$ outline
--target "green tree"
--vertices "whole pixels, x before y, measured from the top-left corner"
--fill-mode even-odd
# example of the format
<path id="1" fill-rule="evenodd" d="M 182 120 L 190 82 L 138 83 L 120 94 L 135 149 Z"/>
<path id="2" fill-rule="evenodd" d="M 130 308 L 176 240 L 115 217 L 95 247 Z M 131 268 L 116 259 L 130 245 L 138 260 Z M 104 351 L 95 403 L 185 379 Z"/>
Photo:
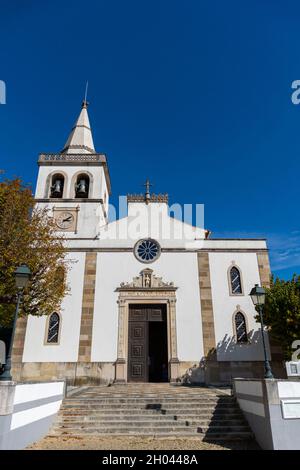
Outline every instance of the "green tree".
<path id="1" fill-rule="evenodd" d="M 264 322 L 270 329 L 273 338 L 277 340 L 281 346 L 285 359 L 290 360 L 293 352 L 292 345 L 293 341 L 300 340 L 300 276 L 294 275 L 292 279 L 287 281 L 272 277 L 270 288 L 266 290 L 266 301 L 264 311 Z"/>
<path id="2" fill-rule="evenodd" d="M 58 309 L 62 299 L 67 292 L 66 277 L 68 266 L 65 256 L 64 239 L 56 234 L 53 220 L 46 209 L 36 209 L 31 189 L 18 179 L 0 181 L 0 326 L 7 327 L 11 325 L 15 308 L 16 290 L 14 276 L 15 269 L 21 264 L 27 264 L 32 272 L 30 283 L 24 294 L 20 315 L 46 315 Z"/>

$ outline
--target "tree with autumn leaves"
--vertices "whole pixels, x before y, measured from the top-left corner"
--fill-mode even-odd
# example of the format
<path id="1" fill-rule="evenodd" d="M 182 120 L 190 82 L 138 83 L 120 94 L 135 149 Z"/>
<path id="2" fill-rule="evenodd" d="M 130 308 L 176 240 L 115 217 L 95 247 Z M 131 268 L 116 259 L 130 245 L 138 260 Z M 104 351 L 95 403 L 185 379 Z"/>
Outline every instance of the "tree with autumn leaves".
<path id="1" fill-rule="evenodd" d="M 20 315 L 47 315 L 59 309 L 61 301 L 67 292 L 66 275 L 68 264 L 65 258 L 64 238 L 57 235 L 53 221 L 46 209 L 37 208 L 30 187 L 24 185 L 20 179 L 4 180 L 0 183 L 0 327 L 11 327 L 13 318 L 17 291 L 15 285 L 14 272 L 16 268 L 22 264 L 26 264 L 31 269 L 32 275 L 29 285 L 24 294 L 20 312 Z"/>
<path id="2" fill-rule="evenodd" d="M 294 352 L 292 345 L 295 340 L 300 340 L 300 276 L 294 275 L 291 280 L 282 280 L 278 278 L 274 279 L 272 276 L 270 289 L 266 289 L 266 301 L 264 309 L 264 322 L 269 328 L 273 338 L 280 344 L 286 360 L 291 360 L 292 353 Z"/>

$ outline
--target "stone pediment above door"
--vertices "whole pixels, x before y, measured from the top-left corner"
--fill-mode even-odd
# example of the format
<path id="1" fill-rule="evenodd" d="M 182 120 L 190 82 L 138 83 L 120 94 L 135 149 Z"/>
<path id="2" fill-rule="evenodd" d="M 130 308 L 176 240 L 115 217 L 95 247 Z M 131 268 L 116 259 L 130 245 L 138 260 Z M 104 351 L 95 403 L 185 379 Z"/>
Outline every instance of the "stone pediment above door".
<path id="1" fill-rule="evenodd" d="M 162 277 L 159 277 L 155 275 L 152 269 L 146 268 L 140 272 L 139 276 L 133 278 L 132 282 L 124 283 L 123 281 L 120 285 L 116 290 L 118 291 L 139 290 L 165 290 L 174 291 L 178 288 L 175 287 L 173 282 L 167 282 L 163 281 Z"/>

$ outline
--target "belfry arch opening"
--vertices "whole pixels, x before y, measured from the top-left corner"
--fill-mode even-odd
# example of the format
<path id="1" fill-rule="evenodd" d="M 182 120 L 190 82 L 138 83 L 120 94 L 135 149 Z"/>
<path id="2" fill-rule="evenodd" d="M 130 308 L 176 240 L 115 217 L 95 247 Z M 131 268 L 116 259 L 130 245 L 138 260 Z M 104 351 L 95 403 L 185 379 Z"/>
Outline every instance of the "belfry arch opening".
<path id="1" fill-rule="evenodd" d="M 51 180 L 50 191 L 50 198 L 62 198 L 63 196 L 64 186 L 65 182 L 65 178 L 62 174 L 58 173 L 57 173 L 52 176 Z"/>
<path id="2" fill-rule="evenodd" d="M 88 175 L 83 173 L 78 175 L 76 180 L 75 187 L 75 198 L 88 198 L 89 196 L 90 179 Z"/>

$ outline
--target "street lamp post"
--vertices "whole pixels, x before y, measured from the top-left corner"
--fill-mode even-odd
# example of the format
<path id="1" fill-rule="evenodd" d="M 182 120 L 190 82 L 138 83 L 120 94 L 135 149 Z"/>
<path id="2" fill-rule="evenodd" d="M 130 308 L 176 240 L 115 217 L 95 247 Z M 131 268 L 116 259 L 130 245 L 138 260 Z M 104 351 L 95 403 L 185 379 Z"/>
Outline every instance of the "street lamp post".
<path id="1" fill-rule="evenodd" d="M 17 301 L 11 337 L 9 349 L 4 368 L 4 372 L 1 374 L 0 379 L 2 381 L 12 381 L 11 370 L 11 361 L 12 351 L 15 333 L 16 326 L 19 310 L 19 308 L 21 301 L 24 288 L 26 287 L 31 276 L 31 272 L 27 265 L 23 264 L 16 269 L 14 274 L 15 276 L 15 280 L 16 286 L 18 290 L 17 295 Z"/>
<path id="2" fill-rule="evenodd" d="M 265 373 L 264 377 L 270 379 L 274 378 L 268 358 L 267 353 L 264 334 L 263 310 L 263 306 L 265 303 L 265 290 L 263 287 L 259 287 L 258 284 L 255 284 L 250 293 L 251 298 L 253 302 L 254 306 L 258 307 L 260 317 L 261 329 L 262 339 L 264 354 L 264 361 Z"/>

